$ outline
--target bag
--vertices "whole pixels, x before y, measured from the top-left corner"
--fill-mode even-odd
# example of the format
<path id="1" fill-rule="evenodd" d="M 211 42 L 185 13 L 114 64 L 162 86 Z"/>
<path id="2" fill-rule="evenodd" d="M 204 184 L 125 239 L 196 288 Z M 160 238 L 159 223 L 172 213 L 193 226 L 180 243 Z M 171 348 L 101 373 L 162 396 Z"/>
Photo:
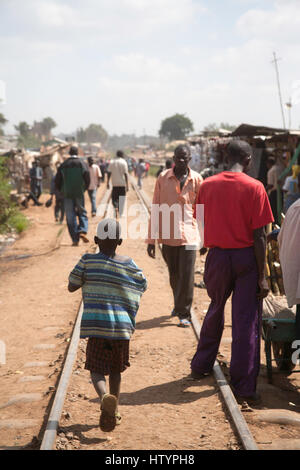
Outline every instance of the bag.
<path id="1" fill-rule="evenodd" d="M 295 320 L 296 316 L 296 305 L 291 308 L 288 306 L 287 300 L 285 296 L 274 296 L 271 294 L 269 294 L 268 297 L 263 300 L 263 318 L 287 319 Z"/>

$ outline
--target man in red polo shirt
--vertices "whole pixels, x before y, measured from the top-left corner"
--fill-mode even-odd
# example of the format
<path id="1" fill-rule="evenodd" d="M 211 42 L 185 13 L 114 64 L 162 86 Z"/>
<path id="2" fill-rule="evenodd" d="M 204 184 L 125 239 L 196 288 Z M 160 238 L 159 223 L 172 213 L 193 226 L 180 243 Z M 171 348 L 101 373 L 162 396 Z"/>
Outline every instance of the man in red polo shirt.
<path id="1" fill-rule="evenodd" d="M 211 303 L 202 327 L 198 347 L 191 364 L 192 376 L 197 379 L 212 371 L 219 347 L 224 326 L 224 307 L 228 298 L 232 293 L 232 354 L 230 366 L 231 382 L 235 395 L 255 404 L 259 398 L 256 393 L 256 384 L 260 363 L 260 332 L 262 300 L 268 293 L 268 286 L 264 273 L 266 247 L 265 226 L 274 221 L 267 194 L 262 183 L 245 174 L 251 160 L 251 147 L 245 141 L 231 141 L 227 147 L 228 170 L 206 179 L 200 187 L 195 214 L 199 212 L 199 205 L 204 205 L 204 246 L 209 249 L 206 262 L 204 280 Z"/>

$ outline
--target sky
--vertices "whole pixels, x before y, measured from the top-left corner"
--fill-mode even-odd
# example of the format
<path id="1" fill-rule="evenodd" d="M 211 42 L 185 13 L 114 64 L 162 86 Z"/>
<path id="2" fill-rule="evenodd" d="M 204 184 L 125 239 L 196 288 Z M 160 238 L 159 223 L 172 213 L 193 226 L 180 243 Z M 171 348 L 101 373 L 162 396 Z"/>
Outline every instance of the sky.
<path id="1" fill-rule="evenodd" d="M 74 133 L 76 129 L 95 123 L 101 124 L 110 135 L 126 133 L 157 135 L 163 119 L 177 113 L 185 114 L 193 121 L 195 134 L 209 123 L 227 122 L 237 126 L 242 123 L 283 127 L 273 56 L 277 54 L 286 127 L 290 123 L 285 103 L 292 99 L 291 127 L 299 129 L 300 123 L 300 0 L 25 0 L 0 0 L 0 81 L 4 82 L 6 99 L 0 106 L 0 111 L 9 121 L 5 128 L 6 133 L 14 132 L 14 125 L 22 121 L 32 122 L 50 116 L 58 123 L 54 133 Z"/>

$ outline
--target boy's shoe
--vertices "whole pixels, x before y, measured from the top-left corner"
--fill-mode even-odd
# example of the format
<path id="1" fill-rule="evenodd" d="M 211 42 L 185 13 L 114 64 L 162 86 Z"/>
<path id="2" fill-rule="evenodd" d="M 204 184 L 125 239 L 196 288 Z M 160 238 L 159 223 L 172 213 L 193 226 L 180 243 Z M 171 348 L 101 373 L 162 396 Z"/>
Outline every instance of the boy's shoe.
<path id="1" fill-rule="evenodd" d="M 117 398 L 113 395 L 107 393 L 103 397 L 101 403 L 101 411 L 99 424 L 100 428 L 103 432 L 109 432 L 113 431 L 118 421 L 116 409 L 117 409 Z"/>
<path id="2" fill-rule="evenodd" d="M 72 244 L 72 246 L 79 246 L 79 242 L 75 242 L 75 240 Z"/>
<path id="3" fill-rule="evenodd" d="M 80 239 L 83 239 L 81 240 L 85 243 L 89 243 L 89 239 L 87 238 L 86 233 L 81 232 L 79 235 Z"/>
<path id="4" fill-rule="evenodd" d="M 187 328 L 191 326 L 191 322 L 187 319 L 180 319 L 178 327 L 185 328 Z"/>

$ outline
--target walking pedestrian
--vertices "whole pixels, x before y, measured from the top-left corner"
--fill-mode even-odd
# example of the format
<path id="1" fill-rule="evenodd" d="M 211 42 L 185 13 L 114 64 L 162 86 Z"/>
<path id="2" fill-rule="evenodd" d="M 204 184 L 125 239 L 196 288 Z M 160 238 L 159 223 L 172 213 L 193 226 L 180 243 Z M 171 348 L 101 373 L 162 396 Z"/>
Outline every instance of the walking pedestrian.
<path id="1" fill-rule="evenodd" d="M 116 154 L 116 158 L 110 162 L 107 171 L 108 176 L 107 181 L 107 188 L 109 188 L 109 183 L 111 178 L 112 184 L 112 203 L 115 209 L 116 217 L 118 217 L 118 215 L 122 216 L 124 209 L 125 203 L 126 193 L 129 189 L 128 180 L 128 167 L 125 158 L 124 152 L 119 150 Z"/>
<path id="2" fill-rule="evenodd" d="M 135 171 L 136 175 L 138 181 L 137 181 L 139 189 L 143 188 L 142 187 L 142 179 L 146 174 L 146 166 L 143 159 L 139 159 L 139 162 L 137 163 Z"/>
<path id="3" fill-rule="evenodd" d="M 96 202 L 97 190 L 99 188 L 102 176 L 101 170 L 100 169 L 98 165 L 94 163 L 94 161 L 93 157 L 88 157 L 88 161 L 90 178 L 90 184 L 88 189 L 88 193 L 91 203 L 92 209 L 91 207 L 92 216 L 93 218 L 96 214 L 97 208 L 96 206 Z"/>
<path id="4" fill-rule="evenodd" d="M 227 300 L 232 293 L 232 352 L 230 366 L 231 384 L 236 397 L 254 404 L 260 400 L 256 392 L 256 383 L 260 365 L 260 335 L 262 308 L 262 299 L 267 296 L 269 290 L 264 271 L 266 250 L 265 226 L 274 221 L 265 188 L 261 182 L 245 174 L 251 162 L 251 146 L 244 141 L 231 141 L 227 147 L 228 170 L 206 179 L 201 186 L 197 198 L 197 205 L 204 204 L 204 246 L 209 249 L 206 261 L 204 280 L 211 302 L 202 326 L 197 350 L 191 362 L 192 378 L 201 378 L 212 371 L 219 347 L 224 326 L 224 308 Z"/>
<path id="5" fill-rule="evenodd" d="M 74 246 L 78 246 L 80 238 L 86 243 L 90 242 L 87 237 L 88 227 L 88 221 L 87 212 L 85 208 L 84 193 L 88 188 L 90 184 L 90 178 L 89 171 L 85 163 L 78 156 L 78 150 L 76 146 L 71 146 L 69 153 L 70 157 L 59 166 L 55 180 L 56 188 L 64 194 L 64 204 L 68 229 Z"/>
<path id="6" fill-rule="evenodd" d="M 300 173 L 300 155 L 299 155 L 297 163 L 297 165 L 293 165 L 292 170 L 292 175 L 286 177 L 284 184 L 282 189 L 284 194 L 284 213 L 286 213 L 289 208 L 294 202 L 300 198 L 300 191 L 298 185 L 298 176 Z"/>
<path id="7" fill-rule="evenodd" d="M 39 160 L 35 160 L 32 164 L 32 168 L 30 170 L 30 189 L 33 194 L 37 200 L 38 201 L 42 192 L 42 187 L 43 171 L 40 165 L 40 164 Z M 35 203 L 35 205 L 39 205 L 37 204 Z"/>
<path id="8" fill-rule="evenodd" d="M 164 170 L 172 168 L 172 161 L 168 159 L 167 161 L 166 159 L 165 166 L 161 165 L 160 165 L 159 169 L 156 174 L 156 178 L 158 178 L 158 177 Z"/>
<path id="9" fill-rule="evenodd" d="M 117 247 L 122 244 L 120 223 L 113 219 L 104 219 L 98 224 L 95 242 L 99 248 L 99 253 L 91 254 L 84 254 L 70 274 L 68 288 L 70 293 L 82 287 L 84 307 L 80 332 L 80 338 L 88 338 L 86 353 L 85 369 L 90 371 L 92 382 L 101 402 L 100 429 L 106 432 L 112 431 L 116 424 L 120 424 L 121 416 L 118 410 L 121 381 L 121 374 L 130 366 L 129 359 L 129 353 L 130 339 L 135 330 L 135 319 L 139 306 L 141 296 L 147 287 L 147 282 L 142 272 L 132 259 L 116 254 Z M 107 393 L 105 376 L 109 376 L 110 393 Z"/>
<path id="10" fill-rule="evenodd" d="M 147 250 L 149 256 L 155 259 L 155 241 L 162 244 L 162 251 L 163 257 L 168 267 L 170 283 L 173 292 L 174 306 L 171 315 L 179 317 L 179 327 L 190 327 L 191 311 L 194 288 L 194 268 L 196 257 L 196 250 L 198 246 L 198 233 L 196 221 L 193 217 L 194 205 L 203 178 L 188 167 L 191 157 L 190 148 L 186 145 L 179 145 L 175 150 L 173 159 L 175 164 L 174 168 L 169 169 L 160 174 L 156 181 L 154 193 L 147 241 L 148 245 Z"/>

